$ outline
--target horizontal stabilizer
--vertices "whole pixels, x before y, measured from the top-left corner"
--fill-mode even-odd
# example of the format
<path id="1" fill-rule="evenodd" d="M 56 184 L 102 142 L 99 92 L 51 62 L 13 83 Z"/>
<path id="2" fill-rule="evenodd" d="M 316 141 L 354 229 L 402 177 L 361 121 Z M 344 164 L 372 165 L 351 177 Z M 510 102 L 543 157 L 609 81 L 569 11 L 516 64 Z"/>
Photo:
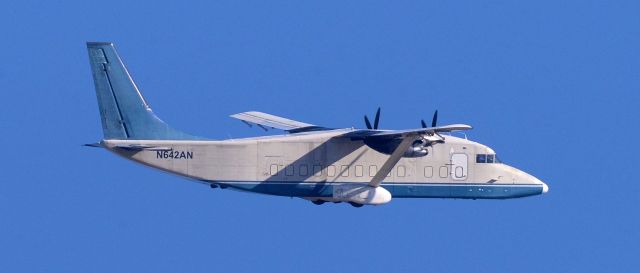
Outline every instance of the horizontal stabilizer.
<path id="1" fill-rule="evenodd" d="M 92 143 L 88 144 L 84 144 L 83 146 L 90 147 L 102 148 L 104 147 L 100 144 L 102 143 Z"/>
<path id="2" fill-rule="evenodd" d="M 147 150 L 150 151 L 167 151 L 174 150 L 170 147 L 154 146 L 150 145 L 136 144 L 132 144 L 128 145 L 117 145 L 114 147 L 126 150 L 135 151 Z"/>

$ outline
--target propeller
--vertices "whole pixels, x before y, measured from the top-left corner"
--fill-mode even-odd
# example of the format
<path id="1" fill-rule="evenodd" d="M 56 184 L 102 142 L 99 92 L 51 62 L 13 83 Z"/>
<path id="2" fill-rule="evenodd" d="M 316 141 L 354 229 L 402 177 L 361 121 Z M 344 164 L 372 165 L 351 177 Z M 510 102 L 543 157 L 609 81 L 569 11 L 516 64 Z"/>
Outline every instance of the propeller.
<path id="1" fill-rule="evenodd" d="M 438 110 L 437 109 L 434 113 L 432 120 L 431 127 L 436 127 L 437 123 L 438 114 Z M 424 120 L 421 120 L 422 129 L 423 128 L 428 128 L 427 125 Z"/>
<path id="2" fill-rule="evenodd" d="M 438 110 L 436 110 L 433 115 L 432 120 L 431 127 L 436 127 L 437 123 L 438 114 Z M 445 139 L 443 136 L 436 132 L 433 133 L 442 139 L 438 140 L 441 143 L 443 143 Z M 424 120 L 421 120 L 422 129 L 423 128 L 428 128 L 427 125 Z"/>
<path id="3" fill-rule="evenodd" d="M 367 127 L 367 129 L 371 129 L 376 130 L 378 129 L 380 114 L 380 107 L 378 107 L 374 118 L 374 122 L 373 127 L 371 124 L 366 114 L 364 117 L 365 123 Z"/>

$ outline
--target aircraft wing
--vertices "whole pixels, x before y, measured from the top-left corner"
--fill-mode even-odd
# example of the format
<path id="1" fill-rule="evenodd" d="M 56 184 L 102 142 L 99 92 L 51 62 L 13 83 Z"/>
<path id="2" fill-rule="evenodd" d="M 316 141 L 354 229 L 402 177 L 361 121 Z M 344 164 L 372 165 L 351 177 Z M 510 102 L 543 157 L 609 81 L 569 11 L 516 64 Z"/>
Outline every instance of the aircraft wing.
<path id="1" fill-rule="evenodd" d="M 468 130 L 472 129 L 472 127 L 468 125 L 462 124 L 454 124 L 448 125 L 435 127 L 414 129 L 404 130 L 374 130 L 366 129 L 353 131 L 345 134 L 340 137 L 349 137 L 357 139 L 374 138 L 398 138 L 405 137 L 411 135 L 427 135 L 440 133 L 457 131 Z"/>
<path id="2" fill-rule="evenodd" d="M 378 187 L 387 175 L 399 161 L 410 146 L 425 135 L 432 135 L 444 132 L 448 132 L 464 130 L 468 130 L 472 128 L 471 126 L 462 124 L 453 124 L 444 126 L 405 130 L 357 130 L 342 135 L 339 137 L 348 137 L 355 140 L 373 141 L 391 142 L 395 139 L 402 139 L 400 143 L 395 147 L 388 158 L 369 183 L 369 186 L 374 187 Z"/>
<path id="3" fill-rule="evenodd" d="M 287 131 L 290 133 L 297 133 L 311 131 L 327 130 L 330 128 L 326 128 L 314 125 L 281 117 L 261 112 L 255 111 L 249 111 L 236 114 L 229 116 L 240 120 L 251 126 L 251 124 L 255 124 L 265 130 L 268 128 L 275 128 Z"/>

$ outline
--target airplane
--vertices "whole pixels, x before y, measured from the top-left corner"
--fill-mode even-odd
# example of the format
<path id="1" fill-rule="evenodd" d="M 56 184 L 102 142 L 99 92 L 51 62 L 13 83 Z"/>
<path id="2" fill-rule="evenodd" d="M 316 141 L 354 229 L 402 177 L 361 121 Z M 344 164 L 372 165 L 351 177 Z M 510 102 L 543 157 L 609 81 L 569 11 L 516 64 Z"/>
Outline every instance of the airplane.
<path id="1" fill-rule="evenodd" d="M 127 159 L 208 185 L 212 188 L 229 189 L 272 195 L 303 198 L 317 205 L 329 202 L 350 204 L 355 207 L 387 204 L 394 198 L 506 199 L 538 195 L 548 192 L 549 187 L 536 177 L 501 162 L 491 147 L 460 137 L 453 136 L 452 132 L 468 130 L 473 127 L 463 124 L 437 126 L 438 111 L 434 113 L 430 126 L 422 119 L 420 128 L 403 130 L 379 130 L 380 107 L 376 113 L 372 124 L 368 116 L 364 116 L 366 129 L 324 127 L 255 111 L 243 112 L 230 116 L 252 126 L 283 130 L 285 134 L 226 140 L 213 140 L 188 134 L 171 127 L 156 116 L 136 85 L 112 43 L 108 42 L 88 42 L 87 46 L 103 130 L 103 140 L 86 146 L 103 148 Z"/>

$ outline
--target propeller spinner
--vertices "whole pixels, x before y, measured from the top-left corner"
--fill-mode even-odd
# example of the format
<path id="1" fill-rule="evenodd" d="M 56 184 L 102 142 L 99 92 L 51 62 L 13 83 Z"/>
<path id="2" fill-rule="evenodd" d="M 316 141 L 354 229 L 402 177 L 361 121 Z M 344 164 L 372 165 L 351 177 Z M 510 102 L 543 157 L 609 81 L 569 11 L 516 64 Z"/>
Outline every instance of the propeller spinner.
<path id="1" fill-rule="evenodd" d="M 431 145 L 432 142 L 439 143 L 443 143 L 445 139 L 445 138 L 436 132 L 434 134 L 438 136 L 441 139 L 434 141 L 427 140 L 425 137 L 425 145 Z M 436 110 L 433 115 L 431 125 L 431 127 L 436 127 L 437 123 L 438 114 L 438 110 Z M 424 120 L 421 120 L 422 129 L 423 128 L 428 128 L 427 125 Z"/>

